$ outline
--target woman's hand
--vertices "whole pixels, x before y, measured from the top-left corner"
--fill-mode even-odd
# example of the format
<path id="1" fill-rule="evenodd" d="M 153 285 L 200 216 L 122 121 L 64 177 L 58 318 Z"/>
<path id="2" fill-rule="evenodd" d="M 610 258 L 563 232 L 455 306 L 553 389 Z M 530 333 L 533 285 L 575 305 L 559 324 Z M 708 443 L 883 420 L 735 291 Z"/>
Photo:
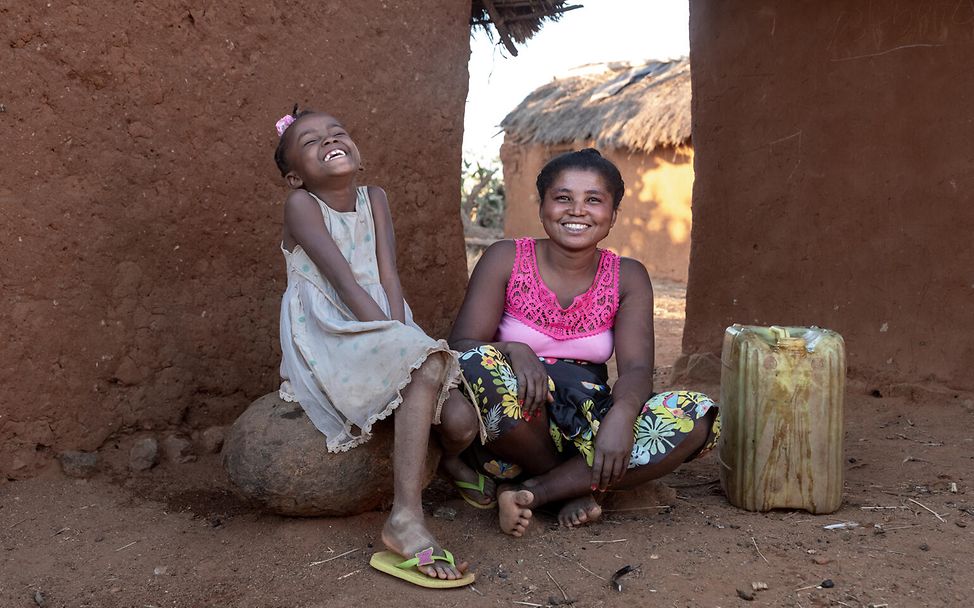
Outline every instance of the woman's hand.
<path id="1" fill-rule="evenodd" d="M 500 350 L 507 358 L 517 378 L 518 392 L 517 398 L 521 404 L 524 419 L 529 421 L 547 402 L 554 400 L 549 390 L 549 379 L 546 369 L 533 349 L 524 343 L 516 342 L 508 342 L 500 346 Z"/>
<path id="2" fill-rule="evenodd" d="M 599 426 L 595 439 L 595 449 L 592 467 L 591 489 L 604 491 L 622 479 L 628 469 L 634 438 L 634 422 L 624 410 L 613 407 L 606 414 Z"/>

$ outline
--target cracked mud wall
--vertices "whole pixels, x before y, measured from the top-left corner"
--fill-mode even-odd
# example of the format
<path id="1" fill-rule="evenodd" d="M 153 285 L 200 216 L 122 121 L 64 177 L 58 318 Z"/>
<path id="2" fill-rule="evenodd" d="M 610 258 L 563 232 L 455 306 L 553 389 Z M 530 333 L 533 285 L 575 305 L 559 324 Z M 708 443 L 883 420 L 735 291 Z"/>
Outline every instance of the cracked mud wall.
<path id="1" fill-rule="evenodd" d="M 135 429 L 190 428 L 230 422 L 253 398 L 275 389 L 278 382 L 278 311 L 286 278 L 279 243 L 285 190 L 273 162 L 274 122 L 296 102 L 335 113 L 349 126 L 367 165 L 362 182 L 382 185 L 388 193 L 397 229 L 399 266 L 404 289 L 419 323 L 436 337 L 445 335 L 462 298 L 466 277 L 461 228 L 456 212 L 469 46 L 469 3 L 446 0 L 359 2 L 352 11 L 344 2 L 147 3 L 71 2 L 26 1 L 0 8 L 3 31 L 0 46 L 0 216 L 5 237 L 0 242 L 3 341 L 0 350 L 0 479 L 30 476 L 63 449 L 95 450 L 113 435 Z"/>
<path id="2" fill-rule="evenodd" d="M 967 76 L 974 61 L 974 8 L 965 3 L 904 1 L 788 3 L 751 0 L 732 3 L 698 0 L 691 1 L 691 41 L 695 167 L 692 238 L 684 353 L 719 352 L 723 329 L 732 323 L 818 325 L 839 331 L 845 338 L 851 372 L 886 381 L 933 381 L 957 388 L 974 389 L 974 249 L 969 242 L 974 229 L 974 81 Z"/>

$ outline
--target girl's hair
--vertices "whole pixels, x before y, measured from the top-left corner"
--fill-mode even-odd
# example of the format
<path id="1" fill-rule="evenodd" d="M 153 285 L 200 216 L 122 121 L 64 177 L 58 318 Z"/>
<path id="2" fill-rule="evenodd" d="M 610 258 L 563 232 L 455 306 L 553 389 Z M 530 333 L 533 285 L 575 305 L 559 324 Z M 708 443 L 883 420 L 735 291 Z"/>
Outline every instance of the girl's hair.
<path id="1" fill-rule="evenodd" d="M 274 154 L 274 160 L 283 178 L 291 170 L 286 157 L 286 149 L 290 141 L 288 137 L 292 129 L 294 123 L 292 122 L 284 131 L 280 138 Z M 291 114 L 295 122 L 302 117 L 316 113 L 313 109 L 303 109 L 299 111 L 298 104 L 295 104 Z"/>
<path id="2" fill-rule="evenodd" d="M 576 169 L 594 171 L 602 177 L 612 196 L 614 208 L 618 208 L 624 195 L 625 185 L 619 170 L 613 163 L 604 157 L 595 148 L 586 148 L 581 150 L 564 153 L 552 159 L 546 164 L 537 177 L 536 184 L 540 200 L 543 202 L 545 194 L 557 177 L 564 171 L 570 169 Z"/>

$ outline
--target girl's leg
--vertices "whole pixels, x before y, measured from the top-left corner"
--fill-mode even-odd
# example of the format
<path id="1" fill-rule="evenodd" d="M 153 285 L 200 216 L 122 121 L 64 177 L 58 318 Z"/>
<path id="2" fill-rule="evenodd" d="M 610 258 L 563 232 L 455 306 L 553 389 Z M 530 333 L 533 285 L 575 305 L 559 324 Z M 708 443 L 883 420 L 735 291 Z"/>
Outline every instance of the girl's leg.
<path id="1" fill-rule="evenodd" d="M 571 521 L 573 516 L 580 518 L 579 510 L 586 511 L 583 523 L 597 519 L 601 511 L 591 493 L 591 470 L 582 456 L 577 456 L 540 475 L 528 480 L 519 486 L 500 487 L 498 498 L 502 531 L 515 536 L 522 536 L 531 517 L 531 510 L 552 501 L 574 499 L 564 507 L 574 509 L 576 513 L 561 513 L 558 519 Z M 709 411 L 681 442 L 660 461 L 631 469 L 614 488 L 629 488 L 663 476 L 671 472 L 702 448 L 708 440 L 710 429 L 717 412 L 713 409 Z"/>
<path id="2" fill-rule="evenodd" d="M 429 357 L 423 365 L 412 373 L 412 379 L 402 393 L 403 401 L 395 414 L 395 427 L 393 460 L 394 480 L 394 495 L 392 511 L 383 528 L 382 541 L 392 550 L 410 559 L 414 554 L 432 546 L 435 554 L 442 554 L 442 548 L 425 525 L 421 499 L 423 476 L 434 409 L 441 386 L 445 367 L 444 355 L 437 354 Z M 421 571 L 433 578 L 450 579 L 460 578 L 468 567 L 466 562 L 459 563 L 454 568 L 445 562 L 437 561 L 432 566 L 420 567 Z"/>
<path id="3" fill-rule="evenodd" d="M 435 427 L 443 452 L 440 463 L 441 467 L 452 480 L 478 484 L 480 477 L 477 472 L 460 459 L 461 452 L 471 445 L 478 436 L 480 428 L 479 413 L 459 391 L 454 389 L 443 406 L 441 413 L 441 424 Z M 493 480 L 485 477 L 483 493 L 478 496 L 474 490 L 463 490 L 467 497 L 487 506 L 494 500 L 496 489 Z"/>

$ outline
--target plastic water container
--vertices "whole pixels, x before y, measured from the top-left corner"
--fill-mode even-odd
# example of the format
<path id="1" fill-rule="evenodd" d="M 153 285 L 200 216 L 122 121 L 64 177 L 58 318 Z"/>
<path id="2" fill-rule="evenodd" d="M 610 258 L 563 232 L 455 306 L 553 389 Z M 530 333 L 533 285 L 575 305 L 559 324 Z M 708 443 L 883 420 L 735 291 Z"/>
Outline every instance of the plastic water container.
<path id="1" fill-rule="evenodd" d="M 732 505 L 751 511 L 766 511 L 777 508 L 803 509 L 812 513 L 830 513 L 838 509 L 842 499 L 843 477 L 843 409 L 846 368 L 843 338 L 835 332 L 815 327 L 744 326 L 736 324 L 726 329 L 722 352 L 721 405 L 722 430 L 718 450 L 721 484 Z"/>

